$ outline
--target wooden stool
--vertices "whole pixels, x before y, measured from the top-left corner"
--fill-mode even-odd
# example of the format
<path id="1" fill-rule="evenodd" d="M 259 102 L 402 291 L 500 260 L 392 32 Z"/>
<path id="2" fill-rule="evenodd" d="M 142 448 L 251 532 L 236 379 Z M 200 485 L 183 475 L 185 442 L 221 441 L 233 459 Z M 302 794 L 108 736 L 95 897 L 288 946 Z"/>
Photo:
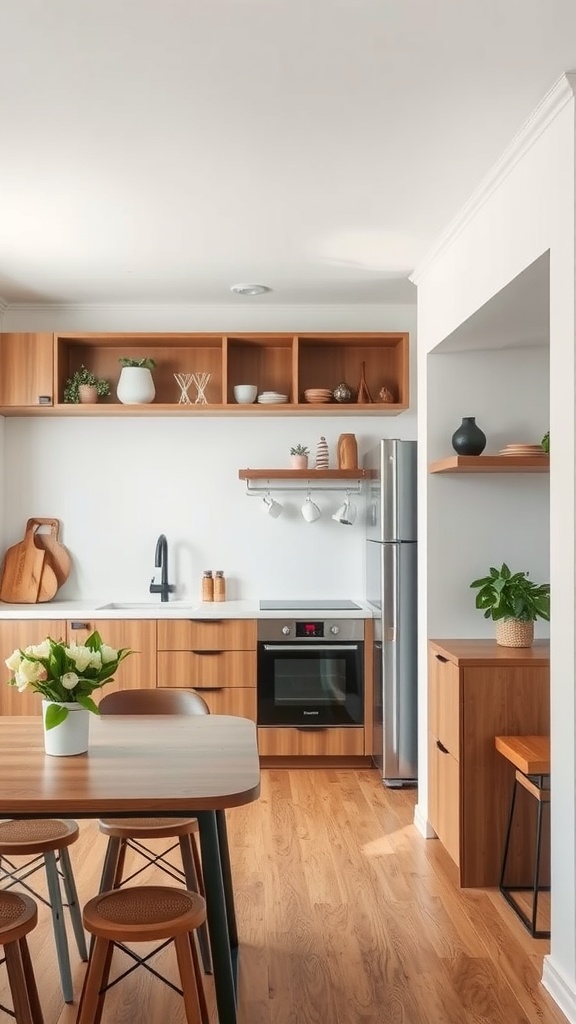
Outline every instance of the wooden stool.
<path id="1" fill-rule="evenodd" d="M 0 891 L 0 943 L 4 948 L 4 956 L 14 1008 L 13 1015 L 17 1024 L 43 1024 L 43 1018 L 27 943 L 26 935 L 34 929 L 37 923 L 37 906 L 31 898 L 25 895 Z M 4 1007 L 0 1008 L 12 1016 L 12 1011 Z"/>
<path id="2" fill-rule="evenodd" d="M 53 928 L 64 1000 L 68 1003 L 73 1002 L 73 992 L 67 936 L 63 913 L 63 905 L 68 905 L 80 959 L 87 961 L 88 955 L 75 882 L 67 847 L 76 842 L 79 836 L 78 824 L 72 820 L 49 819 L 0 820 L 0 882 L 10 879 L 9 883 L 3 885 L 4 890 L 20 885 L 51 908 Z M 26 879 L 43 867 L 46 873 L 49 899 L 47 900 L 26 883 Z M 14 856 L 25 856 L 29 858 L 23 866 L 16 866 L 10 859 Z M 66 904 L 63 904 L 58 865 L 60 866 Z"/>
<path id="3" fill-rule="evenodd" d="M 540 885 L 540 872 L 542 829 L 542 815 L 543 807 L 550 807 L 550 741 L 548 736 L 496 736 L 495 741 L 496 749 L 514 765 L 516 769 L 503 855 L 499 887 L 506 900 L 534 938 L 550 938 L 550 931 L 537 928 L 538 892 L 551 890 L 549 886 Z M 537 803 L 537 816 L 534 851 L 534 867 L 532 884 L 511 886 L 505 884 L 505 880 L 518 786 L 522 787 Z M 532 913 L 530 919 L 513 895 L 513 891 L 532 891 Z"/>
<path id="4" fill-rule="evenodd" d="M 193 933 L 206 919 L 206 901 L 197 893 L 173 887 L 155 886 L 138 886 L 102 893 L 90 900 L 84 908 L 83 917 L 85 927 L 95 938 L 90 957 L 77 1018 L 77 1024 L 99 1024 L 101 1017 L 110 970 L 114 945 L 119 945 L 140 965 L 144 966 L 162 980 L 162 976 L 148 967 L 146 961 L 173 940 L 175 946 L 182 989 L 176 989 L 183 997 L 187 1024 L 208 1024 L 208 1013 Z M 121 944 L 159 940 L 168 940 L 142 959 Z M 131 967 L 115 983 L 135 968 Z"/>
<path id="5" fill-rule="evenodd" d="M 98 824 L 101 832 L 109 838 L 100 884 L 100 892 L 123 886 L 130 882 L 150 865 L 157 867 L 189 890 L 205 895 L 201 862 L 196 839 L 198 824 L 196 819 L 152 818 L 121 818 L 100 820 Z M 176 714 L 199 715 L 209 714 L 209 707 L 199 693 L 192 689 L 164 688 L 158 690 L 138 689 L 112 692 L 103 697 L 99 705 L 100 714 L 136 714 L 155 715 Z M 207 923 L 198 930 L 198 941 L 205 973 L 212 973 L 212 963 Z M 144 865 L 123 877 L 126 852 L 129 847 L 145 861 Z M 152 850 L 144 843 L 145 839 L 177 839 L 160 853 Z M 166 857 L 179 846 L 182 868 L 171 863 Z"/>

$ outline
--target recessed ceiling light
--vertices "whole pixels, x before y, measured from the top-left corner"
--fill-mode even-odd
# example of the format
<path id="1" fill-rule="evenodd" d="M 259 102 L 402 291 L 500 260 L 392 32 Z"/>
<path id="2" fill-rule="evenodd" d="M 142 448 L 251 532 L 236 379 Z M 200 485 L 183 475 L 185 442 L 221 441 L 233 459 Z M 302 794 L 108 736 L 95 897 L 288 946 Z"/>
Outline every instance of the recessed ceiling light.
<path id="1" fill-rule="evenodd" d="M 236 294 L 242 295 L 255 296 L 265 293 L 271 290 L 268 286 L 257 284 L 240 283 L 231 286 L 231 291 Z"/>

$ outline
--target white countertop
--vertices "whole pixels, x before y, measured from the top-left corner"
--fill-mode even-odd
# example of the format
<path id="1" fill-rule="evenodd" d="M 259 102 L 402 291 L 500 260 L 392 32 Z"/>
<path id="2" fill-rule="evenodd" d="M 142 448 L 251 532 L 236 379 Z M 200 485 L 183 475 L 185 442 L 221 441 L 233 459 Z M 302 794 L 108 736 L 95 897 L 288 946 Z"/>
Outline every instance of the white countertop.
<path id="1" fill-rule="evenodd" d="M 353 598 L 360 608 L 349 610 L 304 610 L 300 612 L 293 610 L 260 610 L 259 600 L 240 600 L 220 602 L 195 603 L 185 600 L 129 602 L 98 600 L 56 600 L 35 604 L 16 604 L 0 603 L 0 620 L 31 619 L 149 619 L 172 618 L 197 619 L 284 619 L 305 618 L 342 619 L 371 618 L 375 615 L 374 609 L 364 601 Z"/>

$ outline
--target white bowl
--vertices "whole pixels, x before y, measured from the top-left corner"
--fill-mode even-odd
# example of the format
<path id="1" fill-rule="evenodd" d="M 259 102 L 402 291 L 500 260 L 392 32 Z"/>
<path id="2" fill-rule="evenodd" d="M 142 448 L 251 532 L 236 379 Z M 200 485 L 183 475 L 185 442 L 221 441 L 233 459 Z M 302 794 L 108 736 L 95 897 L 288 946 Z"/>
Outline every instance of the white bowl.
<path id="1" fill-rule="evenodd" d="M 257 385 L 244 384 L 234 386 L 233 391 L 236 402 L 240 404 L 252 404 L 256 398 L 258 391 Z"/>

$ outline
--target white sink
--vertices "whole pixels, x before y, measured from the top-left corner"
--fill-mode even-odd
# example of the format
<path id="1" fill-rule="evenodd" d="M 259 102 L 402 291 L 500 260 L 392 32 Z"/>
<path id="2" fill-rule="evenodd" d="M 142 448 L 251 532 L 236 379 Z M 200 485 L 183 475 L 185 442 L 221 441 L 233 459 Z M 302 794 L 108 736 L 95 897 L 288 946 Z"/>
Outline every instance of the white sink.
<path id="1" fill-rule="evenodd" d="M 192 610 L 197 609 L 200 605 L 177 599 L 167 602 L 154 601 L 134 602 L 111 602 L 98 606 L 97 610 L 134 610 L 141 609 L 152 610 L 157 609 L 158 611 L 165 612 L 171 609 L 178 610 L 188 609 Z"/>

